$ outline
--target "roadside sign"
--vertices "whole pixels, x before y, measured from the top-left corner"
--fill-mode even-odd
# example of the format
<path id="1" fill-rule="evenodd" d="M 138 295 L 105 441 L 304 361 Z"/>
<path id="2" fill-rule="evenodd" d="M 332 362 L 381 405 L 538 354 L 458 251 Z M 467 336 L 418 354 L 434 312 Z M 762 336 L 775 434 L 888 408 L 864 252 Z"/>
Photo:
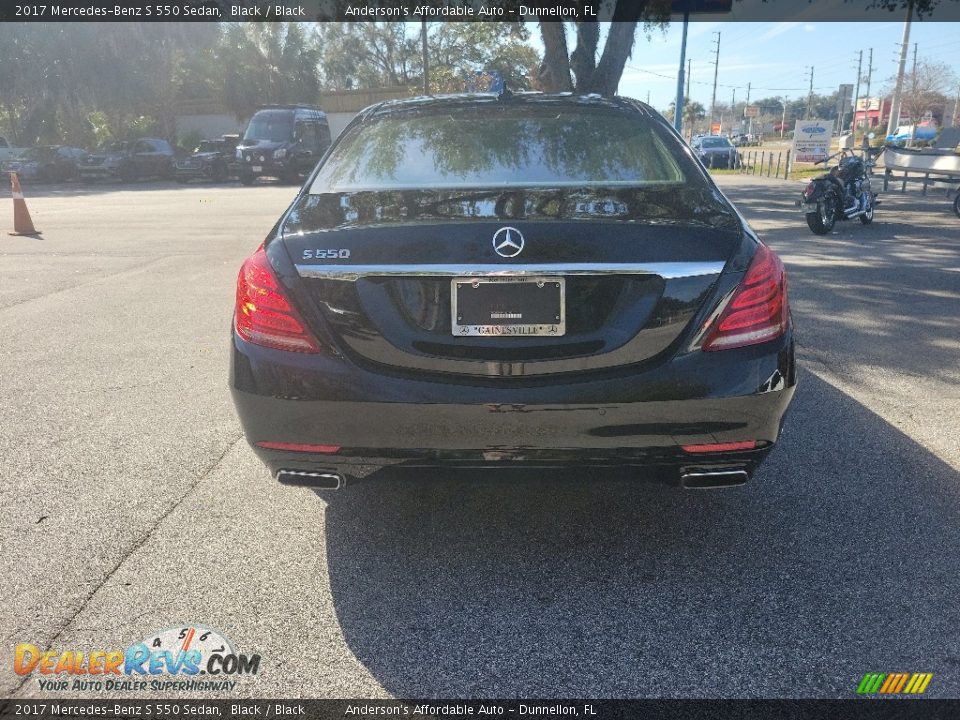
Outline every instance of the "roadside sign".
<path id="1" fill-rule="evenodd" d="M 824 159 L 829 156 L 831 138 L 832 122 L 817 120 L 796 120 L 792 149 L 793 162 L 816 162 Z"/>
<path id="2" fill-rule="evenodd" d="M 722 127 L 721 123 L 717 122 L 716 123 L 712 123 L 711 128 L 711 135 L 718 135 L 721 133 Z"/>
<path id="3" fill-rule="evenodd" d="M 760 106 L 744 106 L 744 117 L 751 118 L 755 118 L 759 117 L 760 113 Z"/>
<path id="4" fill-rule="evenodd" d="M 838 111 L 846 111 L 851 105 L 854 92 L 854 88 L 853 84 L 840 84 L 838 91 L 838 100 L 837 107 Z"/>

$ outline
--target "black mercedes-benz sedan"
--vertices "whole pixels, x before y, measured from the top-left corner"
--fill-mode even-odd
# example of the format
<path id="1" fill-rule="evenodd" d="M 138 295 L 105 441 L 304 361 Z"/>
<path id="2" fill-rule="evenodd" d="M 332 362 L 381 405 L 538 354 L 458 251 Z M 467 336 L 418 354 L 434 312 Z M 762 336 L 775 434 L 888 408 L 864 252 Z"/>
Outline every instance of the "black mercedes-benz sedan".
<path id="1" fill-rule="evenodd" d="M 321 160 L 292 204 L 239 272 L 232 344 L 231 390 L 247 439 L 280 482 L 332 488 L 388 465 L 468 467 L 636 466 L 661 469 L 686 488 L 722 487 L 745 483 L 777 441 L 796 383 L 793 335 L 784 266 L 721 193 L 679 135 L 650 107 L 628 99 L 507 93 L 413 99 L 383 103 L 359 113 Z"/>

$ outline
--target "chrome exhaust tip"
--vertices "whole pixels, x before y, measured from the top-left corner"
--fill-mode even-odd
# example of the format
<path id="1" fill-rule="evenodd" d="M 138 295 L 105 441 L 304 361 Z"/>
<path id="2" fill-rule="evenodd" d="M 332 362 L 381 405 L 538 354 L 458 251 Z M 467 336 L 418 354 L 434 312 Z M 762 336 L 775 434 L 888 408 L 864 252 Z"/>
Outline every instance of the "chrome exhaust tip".
<path id="1" fill-rule="evenodd" d="M 345 478 L 338 473 L 326 471 L 306 471 L 281 469 L 277 472 L 276 479 L 281 483 L 287 485 L 309 487 L 321 489 L 339 489 L 345 486 Z"/>
<path id="2" fill-rule="evenodd" d="M 746 470 L 700 470 L 681 473 L 680 484 L 683 489 L 720 489 L 741 486 L 745 484 L 749 477 Z"/>

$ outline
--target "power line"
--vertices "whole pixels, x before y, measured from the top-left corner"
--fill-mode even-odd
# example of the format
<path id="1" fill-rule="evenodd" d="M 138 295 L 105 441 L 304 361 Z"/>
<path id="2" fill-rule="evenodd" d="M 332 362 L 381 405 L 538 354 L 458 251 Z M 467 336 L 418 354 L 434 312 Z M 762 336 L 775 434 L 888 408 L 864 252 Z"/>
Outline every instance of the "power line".
<path id="1" fill-rule="evenodd" d="M 711 124 L 713 123 L 715 115 L 716 103 L 716 94 L 719 64 L 720 41 L 721 37 L 720 30 L 714 33 L 716 36 L 716 40 L 715 59 L 713 63 L 715 67 L 711 105 Z"/>
<path id="2" fill-rule="evenodd" d="M 862 75 L 862 70 L 863 50 L 860 49 L 857 70 L 857 79 L 855 96 L 853 104 L 853 109 L 851 123 L 851 132 L 854 132 L 856 128 L 856 122 L 855 122 L 857 106 L 859 100 L 860 86 Z"/>
<path id="3" fill-rule="evenodd" d="M 756 91 L 767 92 L 800 92 L 805 91 L 809 88 L 804 87 L 784 88 L 773 88 L 761 87 L 752 89 Z M 654 76 L 671 80 L 675 80 L 675 77 L 651 71 L 635 66 L 627 64 L 625 67 L 631 70 Z M 718 83 L 717 87 L 730 89 L 735 88 L 742 88 L 742 86 L 722 83 Z M 690 81 L 696 85 L 704 85 L 711 86 L 712 82 L 702 81 Z M 832 90 L 834 86 L 816 86 L 814 90 Z"/>

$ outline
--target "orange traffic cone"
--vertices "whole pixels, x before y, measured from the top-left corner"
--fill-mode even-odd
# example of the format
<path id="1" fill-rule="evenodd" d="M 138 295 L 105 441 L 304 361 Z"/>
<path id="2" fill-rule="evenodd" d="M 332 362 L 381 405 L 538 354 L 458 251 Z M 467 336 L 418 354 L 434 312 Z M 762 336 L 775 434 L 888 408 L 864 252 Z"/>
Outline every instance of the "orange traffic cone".
<path id="1" fill-rule="evenodd" d="M 34 226 L 24 199 L 18 176 L 16 172 L 10 172 L 10 176 L 14 207 L 14 232 L 9 235 L 26 236 L 36 236 L 41 234 Z"/>

